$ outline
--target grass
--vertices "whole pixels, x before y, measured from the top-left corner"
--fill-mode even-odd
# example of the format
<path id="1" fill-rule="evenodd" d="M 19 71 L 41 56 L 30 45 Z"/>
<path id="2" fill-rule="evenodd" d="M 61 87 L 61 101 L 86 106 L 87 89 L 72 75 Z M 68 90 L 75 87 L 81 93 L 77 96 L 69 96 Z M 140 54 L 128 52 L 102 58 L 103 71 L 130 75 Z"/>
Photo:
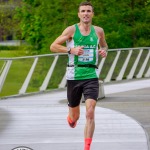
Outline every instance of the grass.
<path id="1" fill-rule="evenodd" d="M 26 56 L 27 55 L 27 51 L 17 50 L 0 50 L 0 58 L 3 57 L 8 57 L 6 58 L 13 57 Z"/>
<path id="2" fill-rule="evenodd" d="M 32 58 L 27 58 L 29 59 L 25 59 L 13 60 L 9 72 L 6 78 L 5 83 L 0 93 L 0 97 L 8 96 L 10 95 L 14 95 L 18 94 L 25 80 L 32 65 L 34 61 L 34 59 Z M 49 70 L 54 59 L 54 57 L 40 57 L 38 61 L 35 69 L 31 79 L 29 83 L 29 85 L 26 91 L 28 93 L 33 92 L 37 92 L 42 84 Z M 65 73 L 65 68 L 67 61 L 67 56 L 61 56 L 58 61 L 55 69 L 53 73 L 50 81 L 48 85 L 47 89 L 53 89 L 58 88 L 58 86 Z M 27 54 L 22 52 L 16 51 L 2 51 L 0 52 L 4 58 L 7 57 L 7 58 L 14 57 L 24 56 Z M 0 71 L 3 66 L 5 62 L 2 60 L 0 60 Z"/>

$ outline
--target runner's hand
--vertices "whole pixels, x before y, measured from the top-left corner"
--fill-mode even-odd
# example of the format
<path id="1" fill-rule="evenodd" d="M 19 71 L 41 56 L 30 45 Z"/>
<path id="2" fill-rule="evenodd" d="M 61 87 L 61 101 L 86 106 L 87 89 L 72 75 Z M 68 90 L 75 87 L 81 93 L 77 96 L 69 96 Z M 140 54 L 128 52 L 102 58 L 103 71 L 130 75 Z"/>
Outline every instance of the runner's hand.
<path id="1" fill-rule="evenodd" d="M 99 50 L 99 56 L 100 54 L 102 58 L 106 57 L 107 55 L 107 51 L 102 49 Z"/>
<path id="2" fill-rule="evenodd" d="M 77 55 L 78 56 L 83 54 L 84 52 L 83 48 L 85 47 L 83 46 L 78 46 L 80 47 L 71 48 L 71 54 Z"/>

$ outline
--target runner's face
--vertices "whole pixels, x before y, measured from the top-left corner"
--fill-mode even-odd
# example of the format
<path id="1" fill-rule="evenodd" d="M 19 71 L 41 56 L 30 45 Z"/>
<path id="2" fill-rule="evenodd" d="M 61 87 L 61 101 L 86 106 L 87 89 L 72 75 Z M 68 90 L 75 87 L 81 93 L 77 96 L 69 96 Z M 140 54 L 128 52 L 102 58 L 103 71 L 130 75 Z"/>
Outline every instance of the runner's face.
<path id="1" fill-rule="evenodd" d="M 92 20 L 94 14 L 93 10 L 91 6 L 87 5 L 88 6 L 80 6 L 78 14 L 78 18 L 79 17 L 81 22 L 85 23 L 89 23 L 93 21 Z"/>

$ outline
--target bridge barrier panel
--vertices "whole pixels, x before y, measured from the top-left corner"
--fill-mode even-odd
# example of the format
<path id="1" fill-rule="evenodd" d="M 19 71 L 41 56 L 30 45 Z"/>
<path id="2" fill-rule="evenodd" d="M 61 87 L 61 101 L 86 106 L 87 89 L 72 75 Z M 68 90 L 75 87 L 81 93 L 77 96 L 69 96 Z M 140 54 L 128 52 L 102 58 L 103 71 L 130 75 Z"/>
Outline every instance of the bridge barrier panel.
<path id="1" fill-rule="evenodd" d="M 3 89 L 3 88 L 7 90 L 7 92 L 5 91 L 4 93 L 8 93 L 9 91 L 14 90 L 14 88 L 13 83 L 9 83 L 14 81 L 10 78 L 13 76 L 16 78 L 18 78 L 20 74 L 15 72 L 9 69 L 14 67 L 12 67 L 11 63 L 19 65 L 18 64 L 14 62 L 17 60 L 21 61 L 24 66 L 24 58 L 28 64 L 29 69 L 31 70 L 26 70 L 27 76 L 25 73 L 22 80 L 21 78 L 21 82 L 23 81 L 23 83 L 18 83 L 22 85 L 21 87 L 16 87 L 19 89 L 19 93 L 18 90 L 15 95 L 20 95 L 29 94 L 33 92 L 29 90 L 26 89 L 33 89 L 34 87 L 35 82 L 38 82 L 37 86 L 36 93 L 43 92 L 53 88 L 50 83 L 52 82 L 53 78 L 52 76 L 56 70 L 59 77 L 61 74 L 61 78 L 59 79 L 58 88 L 66 88 L 66 75 L 65 68 L 63 70 L 63 74 L 61 71 L 59 74 L 59 67 L 65 67 L 66 65 L 67 61 L 66 61 L 65 62 L 63 57 L 65 56 L 65 60 L 68 60 L 67 59 L 67 53 L 56 53 L 52 54 L 48 54 L 31 56 L 20 57 L 8 58 L 0 58 L 0 98 L 3 93 Z M 98 63 L 98 71 L 100 83 L 99 98 L 100 99 L 105 97 L 104 88 L 104 84 L 107 82 L 124 80 L 128 80 L 136 78 L 145 78 L 150 77 L 150 47 L 141 47 L 137 48 L 108 49 L 108 55 L 105 59 L 100 57 L 100 61 Z M 42 74 L 35 69 L 39 67 L 37 67 L 39 63 L 40 58 L 44 59 L 44 61 L 42 62 L 48 61 L 52 62 L 43 64 L 49 67 L 42 68 L 46 74 Z M 63 65 L 59 63 L 62 57 L 63 61 Z M 35 61 L 31 64 L 29 63 L 29 59 Z M 6 84 L 8 87 L 13 89 L 9 90 L 8 91 L 7 89 Z M 6 81 L 8 76 L 9 76 L 10 80 Z M 3 62 L 6 62 L 4 66 Z M 39 78 L 36 78 L 38 74 Z M 14 96 L 10 94 L 9 96 Z M 21 66 L 21 70 L 22 68 L 23 66 Z M 4 96 L 1 97 L 5 97 L 5 94 Z M 136 56 L 135 54 L 136 51 Z"/>

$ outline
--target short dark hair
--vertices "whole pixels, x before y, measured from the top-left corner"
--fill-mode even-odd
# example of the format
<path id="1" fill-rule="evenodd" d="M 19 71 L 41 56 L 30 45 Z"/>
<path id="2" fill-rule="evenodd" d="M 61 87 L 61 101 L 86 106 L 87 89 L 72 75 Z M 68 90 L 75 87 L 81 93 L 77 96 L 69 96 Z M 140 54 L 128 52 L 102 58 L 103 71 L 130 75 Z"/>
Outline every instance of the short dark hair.
<path id="1" fill-rule="evenodd" d="M 86 2 L 81 2 L 79 5 L 78 11 L 79 10 L 81 6 L 91 6 L 94 13 L 94 8 L 92 4 L 90 3 L 92 2 L 84 1 Z"/>

